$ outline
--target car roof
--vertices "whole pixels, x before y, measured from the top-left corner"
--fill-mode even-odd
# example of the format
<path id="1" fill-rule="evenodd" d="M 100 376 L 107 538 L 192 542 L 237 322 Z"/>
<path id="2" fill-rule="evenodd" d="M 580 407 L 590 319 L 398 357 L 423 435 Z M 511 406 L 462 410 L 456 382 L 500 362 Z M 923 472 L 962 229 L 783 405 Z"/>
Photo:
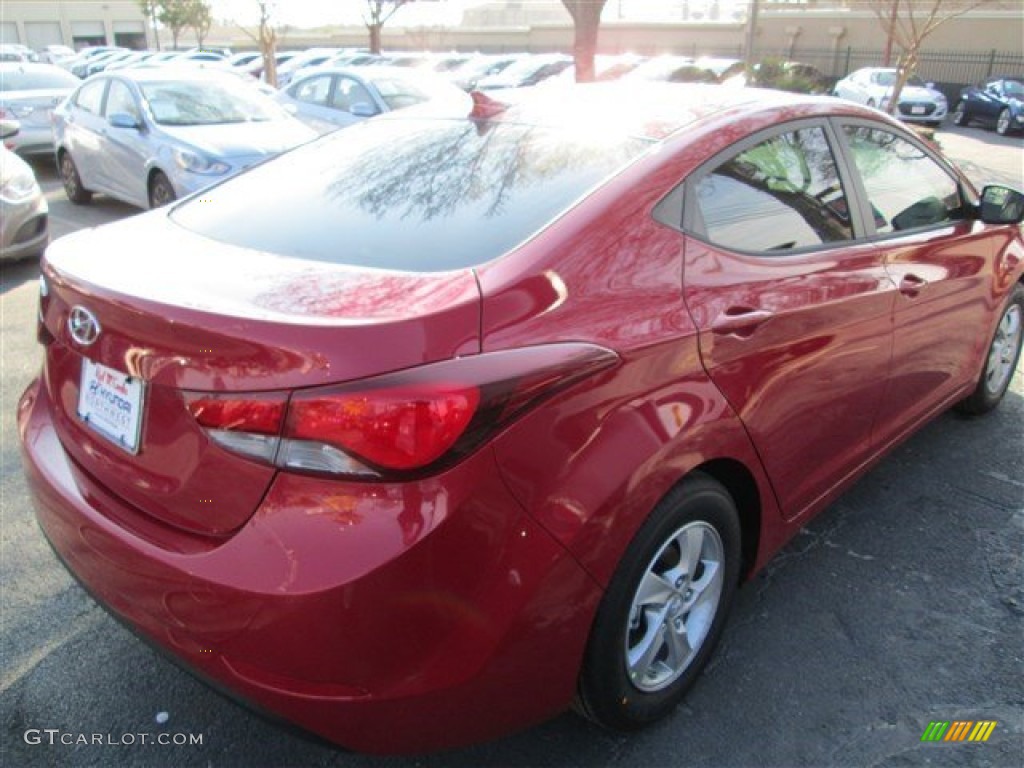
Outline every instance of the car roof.
<path id="1" fill-rule="evenodd" d="M 230 81 L 236 80 L 238 76 L 227 70 L 223 70 L 192 65 L 175 66 L 166 65 L 155 67 L 132 67 L 99 73 L 88 79 L 104 77 L 117 77 L 139 83 L 177 81 L 200 81 L 214 78 Z"/>
<path id="2" fill-rule="evenodd" d="M 497 121 L 566 128 L 572 130 L 610 130 L 616 133 L 656 141 L 664 140 L 686 126 L 726 111 L 738 111 L 740 120 L 743 113 L 755 113 L 768 108 L 790 107 L 799 104 L 837 105 L 837 100 L 827 97 L 809 96 L 757 88 L 726 88 L 716 85 L 631 81 L 614 81 L 601 83 L 573 84 L 543 89 L 531 88 L 473 94 L 487 116 Z"/>
<path id="3" fill-rule="evenodd" d="M 415 68 L 393 66 L 376 64 L 360 67 L 354 67 L 341 64 L 310 67 L 295 76 L 293 84 L 314 76 L 320 76 L 326 74 L 343 74 L 360 80 L 369 81 L 386 78 L 398 78 L 406 80 L 430 80 L 447 82 L 443 77 L 431 71 L 426 71 Z"/>
<path id="4" fill-rule="evenodd" d="M 25 71 L 52 71 L 56 70 L 67 71 L 57 65 L 41 62 L 13 61 L 7 62 L 0 62 L 0 71 L 7 72 L 18 70 Z"/>

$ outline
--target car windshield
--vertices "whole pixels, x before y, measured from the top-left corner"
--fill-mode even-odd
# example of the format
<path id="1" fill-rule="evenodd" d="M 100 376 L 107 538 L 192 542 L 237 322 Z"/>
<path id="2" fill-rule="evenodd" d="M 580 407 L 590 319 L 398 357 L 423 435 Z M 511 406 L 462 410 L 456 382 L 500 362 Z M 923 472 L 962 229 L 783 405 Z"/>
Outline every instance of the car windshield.
<path id="1" fill-rule="evenodd" d="M 174 211 L 171 218 L 188 229 L 223 242 L 293 258 L 412 272 L 433 272 L 464 268 L 488 262 L 530 238 L 587 192 L 617 172 L 652 145 L 646 140 L 594 131 L 585 134 L 521 124 L 465 120 L 387 119 L 372 121 L 335 133 L 203 192 L 203 203 L 186 202 Z"/>
<path id="2" fill-rule="evenodd" d="M 1004 83 L 1004 92 L 1007 96 L 1020 99 L 1024 99 L 1024 83 L 1012 80 L 1006 80 Z"/>
<path id="3" fill-rule="evenodd" d="M 454 86 L 450 86 L 446 83 L 432 83 L 426 80 L 381 77 L 371 80 L 382 98 L 391 110 L 397 110 L 433 99 L 451 95 L 454 91 Z"/>
<path id="4" fill-rule="evenodd" d="M 51 71 L 32 71 L 10 70 L 0 72 L 0 92 L 69 88 L 73 88 L 80 84 L 81 80 L 70 73 L 59 69 L 55 69 Z"/>
<path id="5" fill-rule="evenodd" d="M 887 86 L 891 86 L 895 85 L 897 78 L 897 73 L 893 71 L 876 72 L 875 78 L 875 82 L 880 85 Z M 910 75 L 906 82 L 906 86 L 922 87 L 926 87 L 925 83 L 921 78 L 916 75 Z"/>
<path id="6" fill-rule="evenodd" d="M 196 80 L 160 81 L 139 83 L 155 122 L 162 125 L 177 126 L 207 125 L 256 121 L 266 121 L 279 118 L 285 115 L 276 104 L 246 84 L 227 81 Z"/>

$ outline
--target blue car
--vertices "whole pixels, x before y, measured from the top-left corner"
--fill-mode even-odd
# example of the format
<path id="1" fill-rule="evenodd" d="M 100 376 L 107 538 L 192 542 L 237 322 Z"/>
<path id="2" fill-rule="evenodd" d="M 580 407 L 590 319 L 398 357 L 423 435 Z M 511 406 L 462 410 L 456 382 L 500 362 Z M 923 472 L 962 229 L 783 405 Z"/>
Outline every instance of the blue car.
<path id="1" fill-rule="evenodd" d="M 321 134 L 351 125 L 376 115 L 427 103 L 440 104 L 466 104 L 469 97 L 460 89 L 437 74 L 398 67 L 372 66 L 353 68 L 323 66 L 301 71 L 291 84 L 277 94 L 276 99 L 284 108 Z"/>
<path id="2" fill-rule="evenodd" d="M 315 138 L 317 134 L 252 86 L 234 76 L 207 70 L 169 68 L 121 70 L 87 79 L 54 113 L 54 138 L 57 161 L 67 197 L 74 203 L 87 203 L 96 191 L 140 207 L 155 208 L 197 191 L 268 158 Z"/>
<path id="3" fill-rule="evenodd" d="M 1024 80 L 1020 78 L 1001 77 L 989 80 L 979 85 L 966 88 L 961 93 L 961 97 L 953 112 L 953 122 L 957 125 L 966 126 L 975 121 L 994 127 L 997 133 L 1005 135 L 1011 132 L 1024 132 Z"/>

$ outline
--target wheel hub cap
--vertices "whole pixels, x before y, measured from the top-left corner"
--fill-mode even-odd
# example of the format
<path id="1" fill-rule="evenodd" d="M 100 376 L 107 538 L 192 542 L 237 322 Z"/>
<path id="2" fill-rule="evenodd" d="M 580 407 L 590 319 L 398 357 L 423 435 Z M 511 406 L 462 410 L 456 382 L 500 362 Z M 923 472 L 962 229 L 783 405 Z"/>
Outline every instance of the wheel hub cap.
<path id="1" fill-rule="evenodd" d="M 677 680 L 688 668 L 704 642 L 718 609 L 724 576 L 724 549 L 717 531 L 706 522 L 694 522 L 680 528 L 667 539 L 647 566 L 634 595 L 626 628 L 625 655 L 628 676 L 634 686 L 645 692 L 662 690 Z"/>

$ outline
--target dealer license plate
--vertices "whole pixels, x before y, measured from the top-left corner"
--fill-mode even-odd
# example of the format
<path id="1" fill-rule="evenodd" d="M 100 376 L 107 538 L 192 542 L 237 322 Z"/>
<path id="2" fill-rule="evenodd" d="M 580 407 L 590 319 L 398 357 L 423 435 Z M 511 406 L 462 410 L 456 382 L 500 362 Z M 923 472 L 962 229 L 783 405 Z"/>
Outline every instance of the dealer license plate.
<path id="1" fill-rule="evenodd" d="M 93 430 L 130 453 L 138 453 L 141 430 L 144 387 L 142 380 L 83 358 L 77 415 Z"/>

